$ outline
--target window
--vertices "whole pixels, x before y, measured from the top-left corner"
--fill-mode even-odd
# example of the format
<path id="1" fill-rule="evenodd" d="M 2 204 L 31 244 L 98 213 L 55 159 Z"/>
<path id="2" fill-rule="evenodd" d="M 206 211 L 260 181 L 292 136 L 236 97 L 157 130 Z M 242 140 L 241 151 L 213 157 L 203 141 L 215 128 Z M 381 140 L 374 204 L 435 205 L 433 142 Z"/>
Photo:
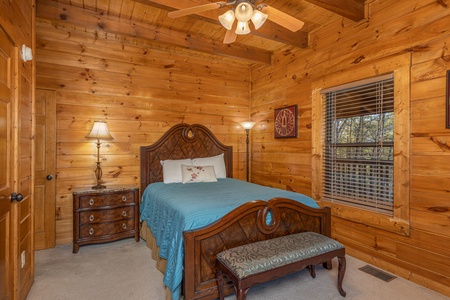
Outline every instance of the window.
<path id="1" fill-rule="evenodd" d="M 324 107 L 325 139 L 323 145 L 323 199 L 328 201 L 344 203 L 381 213 L 392 215 L 394 198 L 394 81 L 392 74 L 388 75 L 333 88 L 322 91 L 326 99 Z"/>
<path id="2" fill-rule="evenodd" d="M 410 201 L 411 105 L 411 54 L 405 53 L 364 63 L 324 74 L 311 82 L 312 98 L 311 120 L 312 124 L 312 153 L 311 174 L 312 184 L 311 188 L 312 196 L 320 205 L 330 207 L 336 220 L 349 221 L 407 236 L 410 234 Z M 363 103 L 346 96 L 353 94 L 364 94 L 369 84 L 375 84 L 375 94 L 368 99 L 382 99 L 375 104 Z M 336 132 L 327 131 L 327 115 L 334 115 Z M 332 166 L 326 163 L 328 157 L 335 158 L 338 172 L 332 172 Z M 340 180 L 346 184 L 338 189 L 336 183 Z M 329 195 L 337 191 L 343 193 L 334 198 Z M 328 92 L 331 99 L 335 104 L 330 106 L 327 97 Z M 350 170 L 338 165 L 345 162 Z M 372 162 L 372 157 L 377 158 L 379 162 Z M 379 180 L 377 187 L 372 180 Z M 335 101 L 346 98 L 347 102 Z M 332 142 L 327 150 L 326 143 Z M 343 104 L 349 104 L 350 110 Z M 342 181 L 346 175 L 348 180 Z M 353 138 L 349 138 L 351 132 Z M 372 163 L 365 165 L 368 161 Z"/>

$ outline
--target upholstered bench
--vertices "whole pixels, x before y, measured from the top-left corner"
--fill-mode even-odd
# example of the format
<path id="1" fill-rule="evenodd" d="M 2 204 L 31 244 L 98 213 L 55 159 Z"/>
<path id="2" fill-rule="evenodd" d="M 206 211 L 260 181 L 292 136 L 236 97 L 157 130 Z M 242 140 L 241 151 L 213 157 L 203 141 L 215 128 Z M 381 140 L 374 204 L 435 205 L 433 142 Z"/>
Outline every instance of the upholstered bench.
<path id="1" fill-rule="evenodd" d="M 312 232 L 303 232 L 248 244 L 220 252 L 217 256 L 217 278 L 220 300 L 224 300 L 223 290 L 224 282 L 223 273 L 233 282 L 236 292 L 236 299 L 241 300 L 245 300 L 248 291 L 253 285 L 281 277 L 308 267 L 312 277 L 315 278 L 315 265 L 330 262 L 332 258 L 338 257 L 338 290 L 341 296 L 345 297 L 346 293 L 342 287 L 342 283 L 346 268 L 345 249 L 342 244 L 332 239 L 320 234 Z"/>

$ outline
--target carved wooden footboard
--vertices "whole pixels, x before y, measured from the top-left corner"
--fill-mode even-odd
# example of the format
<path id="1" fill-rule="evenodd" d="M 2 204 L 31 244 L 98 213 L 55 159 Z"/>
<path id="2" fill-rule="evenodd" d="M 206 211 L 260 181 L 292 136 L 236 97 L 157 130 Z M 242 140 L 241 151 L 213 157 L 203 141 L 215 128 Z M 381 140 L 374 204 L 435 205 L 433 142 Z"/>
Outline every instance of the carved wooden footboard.
<path id="1" fill-rule="evenodd" d="M 329 208 L 312 208 L 296 201 L 284 198 L 275 198 L 268 201 L 252 201 L 237 208 L 216 222 L 206 227 L 192 231 L 184 232 L 185 252 L 184 293 L 185 299 L 214 299 L 219 297 L 215 276 L 216 254 L 224 250 L 253 242 L 306 231 L 317 232 L 329 237 L 331 230 Z M 233 286 L 229 283 L 225 287 L 225 294 L 229 294 L 234 292 Z M 269 211 L 272 218 L 270 225 L 266 222 Z"/>

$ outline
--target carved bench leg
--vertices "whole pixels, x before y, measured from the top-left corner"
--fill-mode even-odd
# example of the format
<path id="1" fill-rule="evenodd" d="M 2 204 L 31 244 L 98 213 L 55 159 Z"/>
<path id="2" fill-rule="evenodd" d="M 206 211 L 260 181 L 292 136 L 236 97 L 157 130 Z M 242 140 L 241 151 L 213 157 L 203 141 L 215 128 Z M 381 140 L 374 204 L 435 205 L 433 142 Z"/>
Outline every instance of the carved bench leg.
<path id="1" fill-rule="evenodd" d="M 223 275 L 222 271 L 219 268 L 216 273 L 217 282 L 218 284 L 218 288 L 220 300 L 224 300 L 223 289 L 224 282 Z"/>
<path id="2" fill-rule="evenodd" d="M 314 278 L 316 277 L 315 269 L 315 265 L 309 265 L 308 267 L 311 277 Z"/>
<path id="3" fill-rule="evenodd" d="M 246 300 L 246 296 L 249 289 L 250 288 L 241 289 L 235 288 L 236 290 L 236 300 Z"/>
<path id="4" fill-rule="evenodd" d="M 343 290 L 342 285 L 343 279 L 345 274 L 346 266 L 346 260 L 345 256 L 341 257 L 338 257 L 339 264 L 338 269 L 338 288 L 340 295 L 344 297 L 346 296 L 346 292 Z"/>

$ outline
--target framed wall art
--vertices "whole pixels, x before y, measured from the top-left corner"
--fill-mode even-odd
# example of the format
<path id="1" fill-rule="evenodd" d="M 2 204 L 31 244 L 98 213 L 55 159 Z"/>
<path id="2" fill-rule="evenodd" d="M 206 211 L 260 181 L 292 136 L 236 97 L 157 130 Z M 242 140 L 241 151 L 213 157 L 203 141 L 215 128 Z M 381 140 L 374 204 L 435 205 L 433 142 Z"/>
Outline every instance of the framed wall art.
<path id="1" fill-rule="evenodd" d="M 274 138 L 296 138 L 298 133 L 297 127 L 298 129 L 297 121 L 298 123 L 297 109 L 297 105 L 286 106 L 288 107 L 279 108 L 275 109 L 274 116 Z"/>
<path id="2" fill-rule="evenodd" d="M 449 129 L 450 129 L 450 70 L 447 70 L 446 75 L 446 128 Z"/>

